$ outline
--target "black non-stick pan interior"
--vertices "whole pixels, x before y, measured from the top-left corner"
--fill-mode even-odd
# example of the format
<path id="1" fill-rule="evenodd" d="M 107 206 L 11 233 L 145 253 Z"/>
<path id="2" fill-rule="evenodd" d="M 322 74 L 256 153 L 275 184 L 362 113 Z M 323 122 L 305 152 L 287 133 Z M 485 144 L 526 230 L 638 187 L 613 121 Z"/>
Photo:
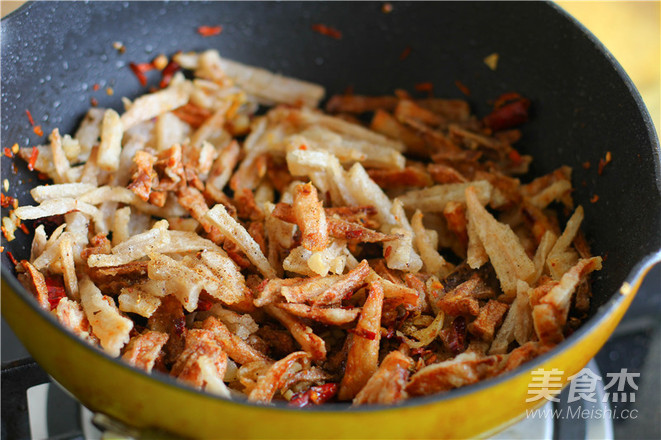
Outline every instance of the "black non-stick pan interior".
<path id="1" fill-rule="evenodd" d="M 35 135 L 26 114 L 27 109 L 46 134 L 56 127 L 63 133 L 72 133 L 94 98 L 100 107 L 121 108 L 121 96 L 134 97 L 146 92 L 128 68 L 129 62 L 148 62 L 160 53 L 217 48 L 224 57 L 323 84 L 330 94 L 343 92 L 350 86 L 357 94 L 390 94 L 398 87 L 415 93 L 415 83 L 433 82 L 435 96 L 467 99 L 478 116 L 487 115 L 492 101 L 504 92 L 516 91 L 532 100 L 532 117 L 518 146 L 522 153 L 533 154 L 532 175 L 542 174 L 568 163 L 574 170 L 575 200 L 586 209 L 584 229 L 595 254 L 604 256 L 604 269 L 595 276 L 593 310 L 607 301 L 642 262 L 661 249 L 661 208 L 658 140 L 639 95 L 623 71 L 599 43 L 557 7 L 541 2 L 474 2 L 393 3 L 392 12 L 384 13 L 382 2 L 286 2 L 282 3 L 226 2 L 36 2 L 23 7 L 2 21 L 2 146 L 45 144 L 46 138 Z M 2 157 L 2 177 L 10 182 L 9 195 L 17 197 L 22 205 L 33 203 L 28 192 L 39 180 L 21 161 Z M 6 250 L 20 260 L 29 256 L 30 238 L 18 231 L 16 241 L 3 241 L 2 276 L 12 276 Z M 321 23 L 341 31 L 340 40 L 313 31 L 311 25 Z M 200 25 L 222 26 L 222 34 L 205 38 L 196 31 Z M 500 56 L 494 72 L 482 60 L 494 52 Z M 599 175 L 597 164 L 609 151 L 612 159 Z M 112 46 L 120 41 L 126 49 L 122 54 Z M 457 81 L 471 92 L 467 97 L 457 86 Z M 158 76 L 153 76 L 148 87 L 157 84 Z M 404 60 L 401 53 L 411 50 Z"/>

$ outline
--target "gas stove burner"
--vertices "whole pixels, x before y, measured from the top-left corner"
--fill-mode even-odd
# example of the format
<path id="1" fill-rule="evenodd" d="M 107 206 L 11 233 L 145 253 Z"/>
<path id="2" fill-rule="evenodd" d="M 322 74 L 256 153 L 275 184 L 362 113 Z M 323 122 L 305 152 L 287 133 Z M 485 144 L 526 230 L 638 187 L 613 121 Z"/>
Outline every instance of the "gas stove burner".
<path id="1" fill-rule="evenodd" d="M 31 439 L 36 440 L 49 439 L 82 440 L 108 438 L 119 439 L 140 439 L 142 434 L 102 414 L 95 414 L 80 404 L 67 392 L 52 381 L 32 387 L 27 390 L 27 401 Z M 609 417 L 584 417 L 585 414 L 608 414 L 610 410 L 608 401 L 605 397 L 604 385 L 600 382 L 595 391 L 594 403 L 584 399 L 568 403 L 569 386 L 560 394 L 558 403 L 549 401 L 538 409 L 531 411 L 519 421 L 505 430 L 490 438 L 496 440 L 529 439 L 552 440 L 556 438 L 577 438 L 607 440 L 613 439 L 613 425 Z M 585 368 L 596 375 L 601 375 L 594 359 Z"/>

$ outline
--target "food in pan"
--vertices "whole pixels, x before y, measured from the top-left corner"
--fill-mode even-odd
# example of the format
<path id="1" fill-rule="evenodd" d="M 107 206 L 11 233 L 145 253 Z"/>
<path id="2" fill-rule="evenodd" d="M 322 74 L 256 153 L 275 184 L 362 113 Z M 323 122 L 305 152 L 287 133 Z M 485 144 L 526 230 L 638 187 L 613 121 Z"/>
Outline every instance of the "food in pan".
<path id="1" fill-rule="evenodd" d="M 565 166 L 523 184 L 531 159 L 511 146 L 522 137 L 517 127 L 527 120 L 530 101 L 514 92 L 498 98 L 491 113 L 478 120 L 465 101 L 415 97 L 399 89 L 394 96 L 367 97 L 349 94 L 330 97 L 323 112 L 318 107 L 325 93 L 322 87 L 221 58 L 216 50 L 179 54 L 149 66 L 162 69 L 161 87 L 131 101 L 124 99 L 124 112 L 92 107 L 73 136 L 51 131 L 48 145 L 23 148 L 17 153 L 52 182 L 31 189 L 36 205 L 15 207 L 13 217 L 33 224 L 34 232 L 30 258 L 17 263 L 18 276 L 42 306 L 78 337 L 140 369 L 168 374 L 191 386 L 226 397 L 264 403 L 283 401 L 298 407 L 345 401 L 355 405 L 396 403 L 408 398 L 446 391 L 500 375 L 553 348 L 578 326 L 590 310 L 590 273 L 601 268 L 601 257 L 593 257 L 580 228 L 584 211 L 572 201 L 571 169 Z M 145 65 L 131 65 L 140 80 Z"/>

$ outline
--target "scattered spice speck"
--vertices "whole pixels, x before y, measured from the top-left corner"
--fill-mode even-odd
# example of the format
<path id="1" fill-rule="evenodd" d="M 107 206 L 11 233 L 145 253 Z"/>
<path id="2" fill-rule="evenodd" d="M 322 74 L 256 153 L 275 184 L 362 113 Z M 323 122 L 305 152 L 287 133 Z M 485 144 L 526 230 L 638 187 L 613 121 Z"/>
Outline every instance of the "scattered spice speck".
<path id="1" fill-rule="evenodd" d="M 98 91 L 100 88 L 100 84 L 96 83 L 92 86 L 93 91 Z"/>
<path id="2" fill-rule="evenodd" d="M 410 46 L 406 46 L 402 52 L 401 52 L 399 57 L 400 61 L 403 61 L 408 58 L 411 53 L 412 49 Z"/>
<path id="3" fill-rule="evenodd" d="M 33 129 L 34 133 L 38 136 L 43 136 L 43 131 L 40 125 L 37 125 L 33 127 Z"/>
<path id="4" fill-rule="evenodd" d="M 106 89 L 106 93 L 108 96 L 112 96 L 114 93 L 114 92 L 113 88 L 109 87 Z"/>
<path id="5" fill-rule="evenodd" d="M 430 95 L 431 96 L 433 92 L 434 87 L 432 82 L 419 82 L 421 83 L 416 83 L 414 86 L 415 90 L 420 92 L 424 92 Z"/>
<path id="6" fill-rule="evenodd" d="M 18 143 L 14 143 L 16 144 L 12 145 L 11 150 L 13 154 L 18 154 L 19 150 L 19 146 Z"/>
<path id="7" fill-rule="evenodd" d="M 590 201 L 591 203 L 595 203 L 599 200 L 599 196 L 596 194 L 595 194 L 591 197 Z"/>
<path id="8" fill-rule="evenodd" d="M 582 167 L 587 170 L 590 169 L 591 165 L 590 161 L 586 161 L 582 163 Z"/>
<path id="9" fill-rule="evenodd" d="M 601 158 L 599 161 L 598 170 L 598 174 L 601 176 L 606 165 L 612 161 L 612 156 L 610 151 L 607 151 L 605 157 L 606 158 Z"/>
<path id="10" fill-rule="evenodd" d="M 387 14 L 393 11 L 393 7 L 392 3 L 388 2 L 387 2 L 382 5 L 382 12 Z"/>
<path id="11" fill-rule="evenodd" d="M 95 98 L 93 96 L 90 100 L 90 105 L 94 107 L 98 106 L 98 100 Z"/>
<path id="12" fill-rule="evenodd" d="M 222 32 L 222 26 L 206 26 L 205 25 L 197 27 L 197 32 L 204 37 L 208 37 L 218 35 Z"/>
<path id="13" fill-rule="evenodd" d="M 6 147 L 3 150 L 3 154 L 7 157 L 11 158 L 13 157 L 13 153 L 12 150 Z"/>
<path id="14" fill-rule="evenodd" d="M 459 80 L 455 80 L 455 85 L 464 95 L 469 96 L 470 96 L 471 93 L 469 88 Z"/>
<path id="15" fill-rule="evenodd" d="M 35 165 L 39 154 L 39 151 L 37 147 L 33 145 L 30 157 L 27 165 L 29 170 L 32 171 L 35 169 Z"/>
<path id="16" fill-rule="evenodd" d="M 342 38 L 342 33 L 338 30 L 321 23 L 317 23 L 312 25 L 312 30 L 318 33 L 338 40 Z"/>
<path id="17" fill-rule="evenodd" d="M 499 54 L 497 53 L 493 53 L 484 58 L 484 62 L 493 72 L 497 69 L 499 58 Z"/>
<path id="18" fill-rule="evenodd" d="M 122 42 L 116 41 L 112 43 L 112 47 L 116 50 L 121 54 L 125 53 L 126 49 Z"/>

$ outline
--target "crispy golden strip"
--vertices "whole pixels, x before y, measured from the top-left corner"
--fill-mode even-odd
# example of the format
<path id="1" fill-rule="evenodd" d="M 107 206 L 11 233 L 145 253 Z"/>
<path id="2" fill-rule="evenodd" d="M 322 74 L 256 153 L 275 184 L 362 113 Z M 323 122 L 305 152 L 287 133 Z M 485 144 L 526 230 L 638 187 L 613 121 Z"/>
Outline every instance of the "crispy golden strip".
<path id="1" fill-rule="evenodd" d="M 516 293 L 516 284 L 517 280 L 529 281 L 535 275 L 535 266 L 527 255 L 518 238 L 509 226 L 499 222 L 487 211 L 479 200 L 475 188 L 470 185 L 466 190 L 466 199 L 469 224 L 473 223 L 477 230 L 477 234 L 486 251 L 499 279 L 502 289 L 507 296 L 513 298 Z"/>
<path id="2" fill-rule="evenodd" d="M 488 342 L 492 341 L 494 336 L 495 330 L 501 323 L 505 314 L 508 309 L 508 305 L 495 300 L 489 300 L 486 305 L 481 308 L 477 317 L 468 327 L 468 329 L 471 333 Z"/>
<path id="3" fill-rule="evenodd" d="M 393 96 L 372 96 L 350 95 L 333 95 L 328 101 L 326 105 L 326 111 L 333 113 L 353 113 L 358 114 L 382 109 L 388 111 L 394 110 L 398 102 L 398 98 Z"/>
<path id="4" fill-rule="evenodd" d="M 161 355 L 161 351 L 170 336 L 166 333 L 153 331 L 148 330 L 139 335 L 133 337 L 129 342 L 122 356 L 122 360 L 133 366 L 144 370 L 150 372 Z"/>
<path id="5" fill-rule="evenodd" d="M 298 365 L 308 370 L 310 362 L 310 354 L 303 351 L 299 351 L 290 354 L 284 358 L 274 363 L 263 376 L 258 379 L 257 383 L 248 396 L 248 400 L 259 403 L 270 403 L 275 393 L 285 385 L 299 370 Z"/>
<path id="6" fill-rule="evenodd" d="M 252 362 L 271 362 L 270 358 L 264 354 L 249 345 L 243 340 L 235 334 L 231 333 L 227 327 L 215 317 L 209 317 L 203 321 L 202 328 L 213 332 L 213 335 L 216 341 L 232 360 L 242 365 L 248 364 Z"/>
<path id="7" fill-rule="evenodd" d="M 325 324 L 338 326 L 347 324 L 353 322 L 358 316 L 360 312 L 360 308 L 325 308 L 295 303 L 278 303 L 275 305 L 293 315 L 303 318 L 311 319 Z"/>
<path id="8" fill-rule="evenodd" d="M 338 396 L 338 400 L 349 400 L 354 398 L 377 370 L 380 338 L 381 317 L 384 293 L 380 282 L 372 282 L 369 286 L 369 294 L 362 309 L 359 320 L 352 335 L 349 348 L 345 372 L 341 382 Z"/>
<path id="9" fill-rule="evenodd" d="M 321 201 L 318 200 L 316 188 L 312 184 L 309 183 L 305 184 L 300 184 L 295 187 L 292 207 L 299 227 L 302 233 L 302 245 L 307 249 L 311 251 L 320 251 L 326 248 L 329 242 L 328 229 L 326 218 Z"/>
<path id="10" fill-rule="evenodd" d="M 495 368 L 500 360 L 499 356 L 482 357 L 472 351 L 471 353 L 463 353 L 449 360 L 424 367 L 412 375 L 408 384 L 405 390 L 412 396 L 416 396 L 427 395 L 475 383 L 487 376 L 488 373 Z"/>
<path id="11" fill-rule="evenodd" d="M 391 351 L 384 359 L 376 372 L 372 375 L 368 381 L 358 394 L 354 398 L 352 403 L 354 406 L 366 404 L 393 404 L 405 400 L 408 396 L 405 390 L 409 375 L 409 371 L 413 368 L 414 364 L 413 360 L 399 351 Z"/>
<path id="12" fill-rule="evenodd" d="M 185 340 L 185 347 L 170 371 L 171 375 L 193 387 L 224 396 L 229 398 L 229 391 L 223 381 L 227 365 L 227 355 L 221 348 L 215 339 L 212 331 L 199 329 L 192 329 L 187 332 Z"/>
<path id="13" fill-rule="evenodd" d="M 50 306 L 48 292 L 48 288 L 43 274 L 33 266 L 30 262 L 24 260 L 20 262 L 27 276 L 26 278 L 28 291 L 30 290 L 41 307 L 46 310 L 50 310 Z"/>
<path id="14" fill-rule="evenodd" d="M 325 292 L 313 299 L 313 305 L 318 306 L 339 303 L 345 296 L 354 291 L 363 284 L 369 275 L 371 270 L 367 261 L 363 260 L 358 266 L 346 274 L 341 276 L 336 283 L 332 284 Z"/>
<path id="15" fill-rule="evenodd" d="M 259 246 L 250 235 L 245 228 L 229 215 L 223 205 L 218 204 L 206 213 L 204 218 L 208 219 L 211 223 L 221 231 L 225 238 L 230 240 L 238 246 L 265 277 L 270 278 L 276 278 L 276 273 L 262 252 Z"/>
<path id="16" fill-rule="evenodd" d="M 311 355 L 313 359 L 318 361 L 325 360 L 327 352 L 324 340 L 314 334 L 311 328 L 303 323 L 300 319 L 291 315 L 283 310 L 269 303 L 264 309 L 268 314 L 272 316 L 288 329 L 296 341 L 300 344 L 303 349 Z"/>

